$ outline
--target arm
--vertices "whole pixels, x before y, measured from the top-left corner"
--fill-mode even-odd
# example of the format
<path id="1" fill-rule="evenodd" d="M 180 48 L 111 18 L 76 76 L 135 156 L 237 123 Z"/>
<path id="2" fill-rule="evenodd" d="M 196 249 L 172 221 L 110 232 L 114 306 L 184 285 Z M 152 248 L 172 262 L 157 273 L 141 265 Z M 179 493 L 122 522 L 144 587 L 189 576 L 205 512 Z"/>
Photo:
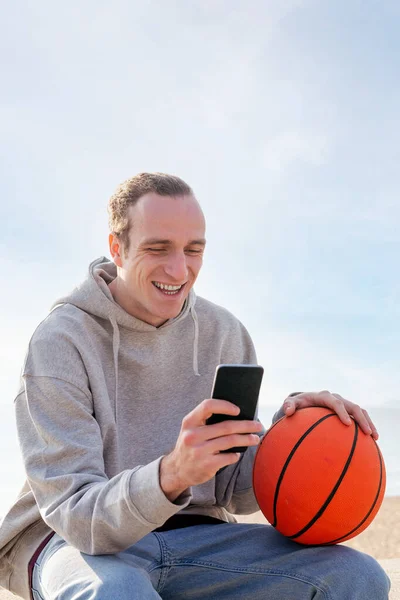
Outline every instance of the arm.
<path id="1" fill-rule="evenodd" d="M 81 334 L 69 335 L 69 320 L 55 311 L 38 328 L 33 336 L 23 369 L 23 384 L 15 402 L 18 435 L 28 481 L 34 495 L 42 518 L 48 526 L 77 549 L 89 554 L 115 553 L 133 544 L 189 503 L 190 495 L 187 490 L 173 503 L 167 499 L 159 484 L 159 470 L 161 457 L 145 465 L 132 464 L 133 468 L 118 472 L 118 458 L 113 449 L 113 434 L 107 442 L 107 428 L 101 428 L 95 414 L 101 410 L 95 403 L 100 393 L 104 393 L 102 409 L 110 414 L 102 419 L 112 425 L 113 419 L 112 401 L 96 370 L 89 376 L 83 357 L 87 347 L 91 348 L 83 327 Z M 85 353 L 90 364 L 97 359 L 94 352 Z"/>
<path id="2" fill-rule="evenodd" d="M 25 390 L 16 398 L 16 411 L 19 439 L 28 480 L 43 519 L 47 525 L 73 546 L 88 554 L 104 554 L 118 552 L 133 544 L 189 503 L 189 496 L 184 494 L 174 504 L 167 499 L 159 484 L 160 458 L 149 464 L 121 472 L 111 478 L 106 476 L 103 458 L 103 443 L 99 427 L 92 413 L 91 400 L 87 390 L 82 390 L 68 382 L 54 378 L 25 376 Z"/>

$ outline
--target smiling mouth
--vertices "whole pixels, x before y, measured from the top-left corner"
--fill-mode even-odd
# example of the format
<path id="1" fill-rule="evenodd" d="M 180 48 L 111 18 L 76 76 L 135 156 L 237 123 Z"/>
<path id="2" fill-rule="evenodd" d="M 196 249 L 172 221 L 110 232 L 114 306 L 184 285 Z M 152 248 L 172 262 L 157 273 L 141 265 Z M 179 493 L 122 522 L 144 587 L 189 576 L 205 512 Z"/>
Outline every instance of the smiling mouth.
<path id="1" fill-rule="evenodd" d="M 177 295 L 183 288 L 186 284 L 186 283 L 179 285 L 164 284 L 160 282 L 152 281 L 153 285 L 163 293 L 167 295 Z"/>

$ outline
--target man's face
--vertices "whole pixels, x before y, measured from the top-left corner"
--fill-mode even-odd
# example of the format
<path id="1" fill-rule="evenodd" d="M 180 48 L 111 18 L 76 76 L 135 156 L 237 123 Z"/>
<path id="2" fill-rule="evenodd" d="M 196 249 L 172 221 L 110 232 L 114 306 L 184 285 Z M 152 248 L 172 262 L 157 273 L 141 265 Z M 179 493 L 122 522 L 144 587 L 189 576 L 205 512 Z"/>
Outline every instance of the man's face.
<path id="1" fill-rule="evenodd" d="M 199 205 L 193 196 L 170 197 L 149 193 L 139 199 L 136 205 L 130 208 L 129 216 L 131 225 L 129 235 L 130 244 L 126 257 L 123 249 L 120 249 L 119 260 L 113 259 L 119 267 L 116 299 L 128 313 L 157 327 L 167 320 L 175 317 L 180 313 L 185 300 L 197 277 L 201 267 L 205 243 L 205 220 Z"/>

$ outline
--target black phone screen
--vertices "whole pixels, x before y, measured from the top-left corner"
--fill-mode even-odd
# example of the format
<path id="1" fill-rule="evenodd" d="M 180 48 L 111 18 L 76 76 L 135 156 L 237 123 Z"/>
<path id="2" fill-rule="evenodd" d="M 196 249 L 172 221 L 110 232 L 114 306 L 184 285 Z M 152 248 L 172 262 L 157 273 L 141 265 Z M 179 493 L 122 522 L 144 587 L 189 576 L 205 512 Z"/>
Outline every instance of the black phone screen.
<path id="1" fill-rule="evenodd" d="M 216 398 L 230 401 L 240 408 L 240 413 L 236 416 L 220 414 L 213 414 L 206 422 L 207 425 L 221 422 L 228 419 L 241 420 L 254 420 L 256 413 L 258 400 L 264 369 L 259 365 L 219 365 L 217 368 L 212 391 L 212 398 Z M 244 452 L 248 447 L 241 447 L 222 451 L 225 452 Z"/>

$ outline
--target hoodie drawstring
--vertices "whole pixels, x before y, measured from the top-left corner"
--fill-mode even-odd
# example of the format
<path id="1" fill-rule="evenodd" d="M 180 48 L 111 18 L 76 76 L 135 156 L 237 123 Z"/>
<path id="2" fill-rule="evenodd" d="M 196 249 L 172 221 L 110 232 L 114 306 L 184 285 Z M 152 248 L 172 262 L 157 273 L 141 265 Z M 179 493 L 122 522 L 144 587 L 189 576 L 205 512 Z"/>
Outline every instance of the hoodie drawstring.
<path id="1" fill-rule="evenodd" d="M 117 419 L 118 384 L 118 376 L 119 372 L 118 365 L 118 358 L 120 343 L 120 334 L 118 324 L 114 316 L 110 316 L 109 319 L 113 329 L 113 354 L 115 378 L 115 398 L 114 411 L 115 423 Z M 198 369 L 198 354 L 199 332 L 198 318 L 194 307 L 190 307 L 190 313 L 193 319 L 194 327 L 193 354 L 193 368 L 195 376 L 200 376 Z"/>
<path id="2" fill-rule="evenodd" d="M 113 357 L 114 361 L 115 383 L 115 400 L 114 409 L 115 423 L 117 420 L 117 410 L 118 388 L 118 372 L 119 374 L 118 365 L 118 358 L 120 343 L 120 334 L 118 324 L 114 316 L 110 316 L 110 321 L 112 325 L 113 331 Z"/>
<path id="3" fill-rule="evenodd" d="M 199 332 L 199 328 L 197 315 L 193 305 L 190 309 L 190 311 L 194 324 L 194 330 L 193 353 L 193 369 L 196 376 L 200 376 L 198 369 L 198 352 Z"/>

